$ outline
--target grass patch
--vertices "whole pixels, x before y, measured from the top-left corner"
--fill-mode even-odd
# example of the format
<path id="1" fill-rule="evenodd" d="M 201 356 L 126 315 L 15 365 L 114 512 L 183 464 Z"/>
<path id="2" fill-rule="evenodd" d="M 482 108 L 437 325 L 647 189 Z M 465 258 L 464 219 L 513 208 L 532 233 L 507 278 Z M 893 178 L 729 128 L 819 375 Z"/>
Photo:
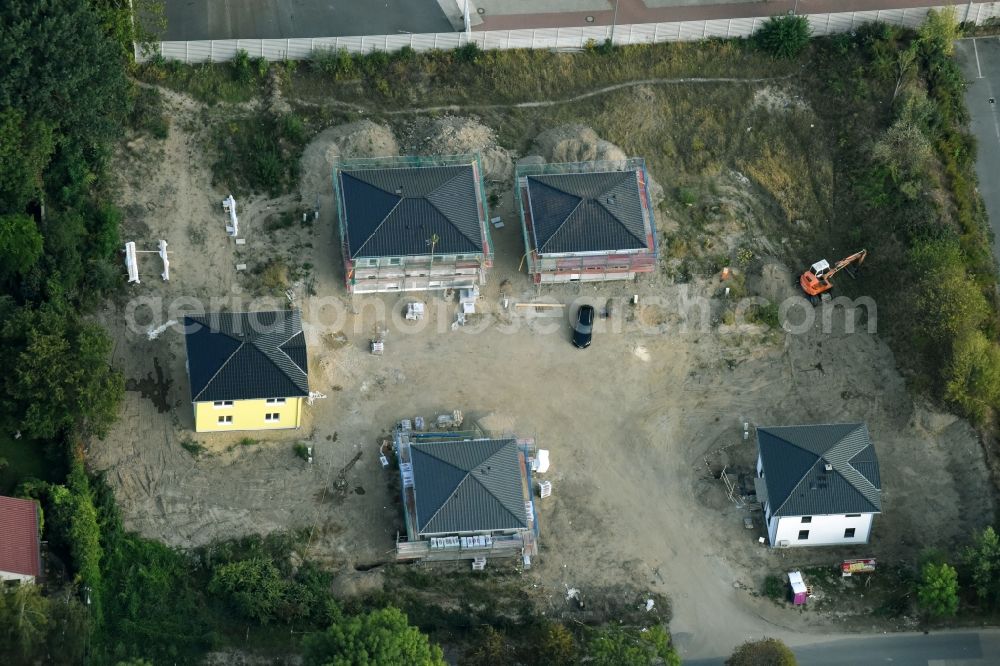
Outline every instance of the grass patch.
<path id="1" fill-rule="evenodd" d="M 260 443 L 261 440 L 254 439 L 250 437 L 242 437 L 237 443 L 238 446 L 243 447 L 247 447 L 254 446 Z"/>
<path id="2" fill-rule="evenodd" d="M 293 445 L 293 451 L 296 456 L 304 461 L 309 461 L 311 456 L 310 455 L 309 446 L 302 442 L 298 442 Z"/>
<path id="3" fill-rule="evenodd" d="M 181 447 L 185 449 L 191 455 L 196 458 L 200 457 L 206 450 L 206 447 L 199 442 L 189 439 L 185 439 L 180 442 Z"/>
<path id="4" fill-rule="evenodd" d="M 132 98 L 132 106 L 128 118 L 128 124 L 136 132 L 147 134 L 157 139 L 166 139 L 169 133 L 169 120 L 165 113 L 162 95 L 159 89 L 141 86 L 135 86 Z"/>
<path id="5" fill-rule="evenodd" d="M 299 158 L 307 139 L 308 133 L 305 123 L 299 116 L 292 114 L 276 117 L 264 112 L 222 122 L 216 127 L 215 140 L 220 157 L 213 167 L 216 184 L 223 184 L 233 191 L 269 192 L 273 197 L 288 192 L 297 184 L 299 175 Z"/>
<path id="6" fill-rule="evenodd" d="M 185 65 L 179 61 L 156 58 L 137 66 L 136 73 L 140 80 L 165 86 L 170 89 L 188 94 L 198 100 L 211 105 L 219 103 L 246 103 L 262 94 L 268 70 L 266 62 L 258 59 L 238 59 L 228 63 L 207 63 L 196 65 Z"/>

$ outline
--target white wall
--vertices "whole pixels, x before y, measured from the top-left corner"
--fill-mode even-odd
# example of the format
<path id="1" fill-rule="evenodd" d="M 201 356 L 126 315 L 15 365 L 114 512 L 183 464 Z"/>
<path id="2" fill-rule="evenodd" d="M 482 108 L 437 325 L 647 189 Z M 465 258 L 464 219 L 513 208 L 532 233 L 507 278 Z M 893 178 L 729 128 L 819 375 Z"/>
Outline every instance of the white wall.
<path id="1" fill-rule="evenodd" d="M 427 34 L 409 34 L 315 38 L 215 40 L 159 42 L 152 44 L 152 51 L 148 53 L 143 44 L 135 43 L 135 59 L 143 63 L 157 51 L 165 58 L 191 63 L 229 61 L 240 51 L 245 51 L 252 57 L 263 57 L 271 61 L 309 59 L 316 50 L 343 50 L 355 53 L 369 53 L 376 50 L 391 52 L 407 46 L 419 51 L 434 49 L 453 49 L 471 41 L 483 49 L 537 48 L 579 50 L 589 42 L 599 43 L 611 37 L 611 26 L 574 26 L 560 28 L 484 31 L 474 31 L 470 37 L 463 32 Z M 743 18 L 642 24 L 618 24 L 614 31 L 614 43 L 620 45 L 742 37 L 752 35 L 768 17 Z M 929 7 L 906 8 L 805 15 L 815 36 L 852 31 L 861 24 L 876 21 L 913 28 L 922 24 Z M 1000 14 L 1000 4 L 993 2 L 974 2 L 957 7 L 957 20 L 980 24 Z"/>
<path id="2" fill-rule="evenodd" d="M 863 544 L 868 542 L 874 514 L 861 514 L 856 516 L 838 515 L 816 515 L 811 517 L 811 522 L 805 524 L 799 516 L 772 517 L 767 524 L 770 542 L 773 547 L 783 546 L 782 542 L 787 541 L 787 547 L 801 547 L 827 545 Z M 844 533 L 847 528 L 855 528 L 854 538 L 845 538 Z M 809 530 L 808 539 L 800 540 L 798 535 L 801 530 Z"/>
<path id="3" fill-rule="evenodd" d="M 34 582 L 34 576 L 4 571 L 0 571 L 0 581 L 19 581 L 23 584 L 32 583 Z"/>

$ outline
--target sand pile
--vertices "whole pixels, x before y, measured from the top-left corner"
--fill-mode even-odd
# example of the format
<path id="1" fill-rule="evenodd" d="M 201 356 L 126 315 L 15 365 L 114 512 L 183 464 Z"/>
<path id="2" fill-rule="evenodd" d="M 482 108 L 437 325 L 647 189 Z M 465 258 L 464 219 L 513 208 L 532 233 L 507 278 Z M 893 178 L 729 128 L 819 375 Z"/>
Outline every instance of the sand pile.
<path id="1" fill-rule="evenodd" d="M 518 164 L 537 163 L 551 163 L 605 161 L 621 161 L 629 157 L 619 146 L 599 137 L 592 128 L 582 125 L 563 125 L 546 131 L 536 137 L 531 155 L 520 160 Z M 647 184 L 654 209 L 663 199 L 663 188 L 650 176 Z"/>
<path id="2" fill-rule="evenodd" d="M 366 120 L 332 127 L 320 133 L 306 148 L 301 159 L 302 193 L 305 201 L 311 201 L 318 196 L 329 193 L 333 166 L 338 157 L 350 158 L 382 157 L 399 155 L 399 146 L 393 133 L 389 127 Z"/>
<path id="3" fill-rule="evenodd" d="M 409 139 L 406 143 L 409 152 L 420 155 L 433 156 L 454 155 L 476 153 L 480 155 L 485 180 L 495 182 L 505 182 L 513 179 L 513 163 L 509 152 L 497 144 L 495 131 L 471 118 L 452 116 L 446 116 L 441 118 L 416 120 L 407 130 Z"/>
<path id="4" fill-rule="evenodd" d="M 566 125 L 553 128 L 541 134 L 536 138 L 533 152 L 551 163 L 598 161 L 623 161 L 627 156 L 622 149 L 610 142 L 600 138 L 593 129 L 582 125 Z"/>

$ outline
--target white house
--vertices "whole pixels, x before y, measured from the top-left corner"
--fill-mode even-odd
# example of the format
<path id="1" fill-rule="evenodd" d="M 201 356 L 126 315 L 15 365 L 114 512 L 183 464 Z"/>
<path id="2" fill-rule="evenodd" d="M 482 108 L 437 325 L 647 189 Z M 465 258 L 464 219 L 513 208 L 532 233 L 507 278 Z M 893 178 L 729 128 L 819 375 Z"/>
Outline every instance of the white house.
<path id="1" fill-rule="evenodd" d="M 757 428 L 758 451 L 756 489 L 763 508 L 768 531 L 769 544 L 773 547 L 790 547 L 861 544 L 868 543 L 874 515 L 881 513 L 881 490 L 878 463 L 866 423 L 762 427 Z"/>
<path id="2" fill-rule="evenodd" d="M 41 574 L 40 540 L 38 506 L 34 500 L 15 498 L 0 496 L 0 583 L 33 583 Z"/>

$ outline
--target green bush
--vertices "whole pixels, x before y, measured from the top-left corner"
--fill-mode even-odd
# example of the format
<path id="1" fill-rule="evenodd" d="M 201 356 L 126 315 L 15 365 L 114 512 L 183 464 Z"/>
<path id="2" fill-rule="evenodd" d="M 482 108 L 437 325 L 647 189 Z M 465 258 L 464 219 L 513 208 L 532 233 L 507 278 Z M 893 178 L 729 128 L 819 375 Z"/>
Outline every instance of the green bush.
<path id="1" fill-rule="evenodd" d="M 241 615 L 266 625 L 273 619 L 285 598 L 286 582 L 272 561 L 260 557 L 221 565 L 214 569 L 209 587 L 209 591 L 228 600 Z"/>
<path id="2" fill-rule="evenodd" d="M 811 32 L 808 21 L 805 16 L 780 16 L 769 18 L 752 37 L 753 43 L 758 49 L 775 57 L 788 59 L 793 58 L 800 54 L 809 43 Z"/>
<path id="3" fill-rule="evenodd" d="M 922 567 L 921 578 L 917 588 L 917 597 L 919 606 L 929 616 L 933 618 L 940 618 L 954 616 L 957 612 L 959 602 L 957 574 L 956 570 L 946 563 L 937 564 L 929 562 Z"/>
<path id="4" fill-rule="evenodd" d="M 773 575 L 769 575 L 765 578 L 763 590 L 766 597 L 776 601 L 781 601 L 785 599 L 787 587 L 781 577 Z"/>
<path id="5" fill-rule="evenodd" d="M 337 81 L 349 79 L 356 77 L 358 72 L 355 60 L 349 51 L 337 49 L 331 50 L 317 50 L 312 53 L 310 65 L 323 73 L 332 77 Z"/>
<path id="6" fill-rule="evenodd" d="M 470 42 L 455 48 L 454 51 L 455 57 L 457 61 L 465 63 L 477 63 L 481 55 L 481 51 L 476 42 Z"/>
<path id="7" fill-rule="evenodd" d="M 990 609 L 1000 608 L 1000 538 L 993 527 L 987 527 L 980 533 L 975 535 L 973 544 L 967 547 L 964 554 L 964 562 L 969 571 L 973 588 L 978 598 Z"/>
<path id="8" fill-rule="evenodd" d="M 254 70 L 248 54 L 245 50 L 240 49 L 236 51 L 235 55 L 229 64 L 232 71 L 234 79 L 241 84 L 248 84 L 254 79 Z"/>
<path id="9" fill-rule="evenodd" d="M 768 638 L 757 641 L 748 641 L 739 646 L 726 661 L 726 666 L 796 666 L 797 662 L 793 652 L 780 639 Z"/>
<path id="10" fill-rule="evenodd" d="M 1000 346 L 979 330 L 967 330 L 960 333 L 954 345 L 946 373 L 945 397 L 956 404 L 977 423 L 984 423 L 990 411 L 1000 408 Z"/>
<path id="11" fill-rule="evenodd" d="M 303 665 L 308 666 L 325 666 L 332 663 L 341 666 L 366 666 L 373 663 L 382 666 L 445 666 L 441 648 L 429 642 L 427 636 L 409 624 L 406 616 L 397 609 L 390 607 L 385 609 L 372 611 L 363 615 L 346 618 L 331 625 L 326 631 L 307 635 L 303 642 Z"/>

